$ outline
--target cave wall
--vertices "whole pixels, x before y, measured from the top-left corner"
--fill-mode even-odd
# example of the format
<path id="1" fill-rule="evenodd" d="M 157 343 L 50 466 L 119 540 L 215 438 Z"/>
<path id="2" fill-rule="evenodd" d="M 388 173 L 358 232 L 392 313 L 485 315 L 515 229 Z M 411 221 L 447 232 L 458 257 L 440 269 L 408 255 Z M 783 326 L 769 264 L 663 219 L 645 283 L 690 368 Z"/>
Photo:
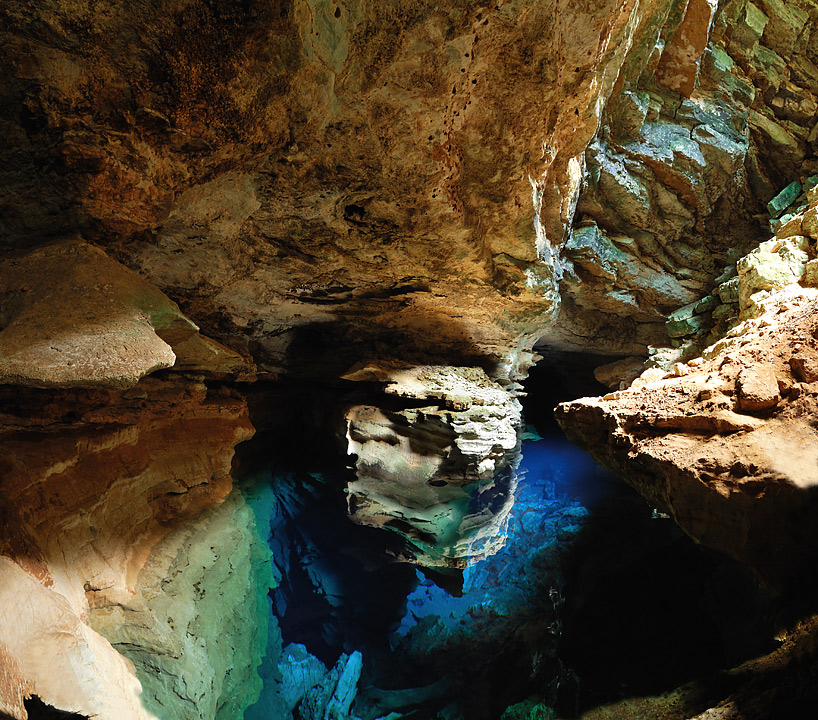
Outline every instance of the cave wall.
<path id="1" fill-rule="evenodd" d="M 771 235 L 767 204 L 789 181 L 815 173 L 818 7 L 810 0 L 685 0 L 449 2 L 194 0 L 154 3 L 7 0 L 0 9 L 2 173 L 0 177 L 0 559 L 7 598 L 0 624 L 0 712 L 24 719 L 26 694 L 69 712 L 115 718 L 161 716 L 160 706 L 185 715 L 195 703 L 226 717 L 251 701 L 263 635 L 238 630 L 225 605 L 192 604 L 205 587 L 190 559 L 201 557 L 210 599 L 250 594 L 258 614 L 266 578 L 251 515 L 233 489 L 233 447 L 252 435 L 242 382 L 360 383 L 359 400 L 336 413 L 348 449 L 358 455 L 359 520 L 385 525 L 395 518 L 365 496 L 389 474 L 366 459 L 384 454 L 393 468 L 419 457 L 439 464 L 413 476 L 410 503 L 444 483 L 443 495 L 509 465 L 521 425 L 516 397 L 538 348 L 643 358 L 651 346 L 670 346 L 665 320 L 672 311 L 713 294 L 730 265 Z M 779 581 L 759 539 L 747 540 L 746 492 L 760 477 L 793 498 L 790 476 L 747 468 L 737 493 L 720 484 L 733 465 L 713 465 L 704 514 L 691 516 L 703 471 L 669 465 L 655 427 L 681 429 L 692 454 L 707 452 L 745 456 L 746 433 L 769 433 L 768 417 L 722 415 L 743 391 L 706 390 L 729 399 L 700 422 L 698 407 L 643 416 L 629 402 L 666 409 L 687 369 L 645 379 L 665 383 L 657 389 L 574 407 L 574 436 L 674 515 L 693 537 L 742 558 L 772 585 Z M 811 416 L 811 382 L 787 373 L 778 375 L 800 415 Z M 431 422 L 442 439 L 418 454 L 406 438 L 423 437 Z M 787 305 L 801 334 L 810 292 Z M 723 347 L 708 361 L 729 387 L 739 375 L 714 367 L 732 351 Z M 241 547 L 228 583 L 220 544 Z M 622 412 L 639 415 L 636 434 L 620 433 Z M 761 355 L 738 355 L 730 363 L 758 365 Z M 770 510 L 785 538 L 789 515 Z M 733 518 L 720 535 L 710 530 L 721 516 Z M 232 657 L 215 629 L 236 641 Z M 240 666 L 246 689 L 228 676 Z M 798 442 L 814 443 L 808 422 Z M 417 384 L 424 372 L 445 380 Z M 468 375 L 480 388 L 460 386 Z"/>

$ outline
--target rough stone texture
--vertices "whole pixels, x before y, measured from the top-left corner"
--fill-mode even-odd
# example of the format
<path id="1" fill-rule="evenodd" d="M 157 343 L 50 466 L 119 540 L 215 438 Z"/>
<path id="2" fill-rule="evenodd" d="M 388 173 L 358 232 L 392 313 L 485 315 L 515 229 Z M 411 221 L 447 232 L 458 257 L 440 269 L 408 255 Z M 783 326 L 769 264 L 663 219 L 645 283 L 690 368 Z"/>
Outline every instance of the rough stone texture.
<path id="1" fill-rule="evenodd" d="M 18 663 L 14 656 L 4 644 L 0 643 L 0 716 L 12 718 L 16 720 L 25 720 L 27 715 L 24 705 L 24 698 L 30 694 L 30 690 Z"/>
<path id="2" fill-rule="evenodd" d="M 699 357 L 658 379 L 645 374 L 628 389 L 600 398 L 588 398 L 559 406 L 557 417 L 571 439 L 588 449 L 599 461 L 620 473 L 654 504 L 669 511 L 679 525 L 697 541 L 730 554 L 751 567 L 768 586 L 781 590 L 812 586 L 818 579 L 814 570 L 818 545 L 814 519 L 816 510 L 815 490 L 818 445 L 812 421 L 818 409 L 815 377 L 792 374 L 802 357 L 811 366 L 817 362 L 818 291 L 792 284 L 765 300 L 760 317 L 746 321 Z"/>
<path id="3" fill-rule="evenodd" d="M 106 718 L 148 718 L 138 701 L 139 684 L 130 666 L 112 649 L 110 644 L 86 625 L 89 608 L 121 607 L 139 610 L 137 589 L 140 573 L 156 544 L 176 527 L 224 499 L 232 487 L 230 471 L 234 445 L 252 434 L 243 401 L 229 391 L 208 391 L 204 385 L 187 380 L 154 380 L 148 377 L 129 390 L 43 390 L 3 388 L 0 441 L 0 555 L 5 575 L 0 587 L 8 596 L 2 603 L 2 641 L 17 659 L 30 690 L 51 706 Z M 64 672 L 55 672 L 57 659 L 65 657 Z M 92 651 L 97 659 L 88 664 L 80 658 Z M 21 605 L 19 598 L 32 598 Z"/>
<path id="4" fill-rule="evenodd" d="M 140 378 L 157 370 L 173 367 L 224 374 L 250 373 L 253 368 L 236 353 L 198 334 L 198 328 L 181 313 L 178 306 L 148 282 L 110 258 L 101 250 L 78 240 L 69 240 L 41 247 L 25 255 L 6 258 L 0 265 L 0 383 L 52 387 L 104 386 L 126 388 L 135 384 Z"/>
<path id="5" fill-rule="evenodd" d="M 466 2 L 187 0 L 157 3 L 6 0 L 0 7 L 0 44 L 3 61 L 0 167 L 0 370 L 5 381 L 37 386 L 134 386 L 124 394 L 97 388 L 44 394 L 8 385 L 0 418 L 0 547 L 19 580 L 65 596 L 77 638 L 87 609 L 128 608 L 151 550 L 181 522 L 226 497 L 232 446 L 249 432 L 240 402 L 213 383 L 249 375 L 251 356 L 269 380 L 281 371 L 309 379 L 336 379 L 361 359 L 367 368 L 410 368 L 397 384 L 387 371 L 349 379 L 392 384 L 389 401 L 350 410 L 349 439 L 359 463 L 357 514 L 381 524 L 399 519 L 415 541 L 432 520 L 441 534 L 417 555 L 459 564 L 463 538 L 478 535 L 487 547 L 513 496 L 512 441 L 516 442 L 515 384 L 535 361 L 535 344 L 618 356 L 651 356 L 652 367 L 624 394 L 571 406 L 572 431 L 699 539 L 747 561 L 770 585 L 792 585 L 816 540 L 809 522 L 814 403 L 814 339 L 808 326 L 814 289 L 792 289 L 793 280 L 814 284 L 805 238 L 816 236 L 815 188 L 806 189 L 818 146 L 818 10 L 809 0 L 725 0 L 714 18 L 709 0 Z M 499 494 L 494 518 L 438 512 L 440 492 L 467 508 L 465 485 Z M 769 235 L 765 206 L 789 185 L 791 190 L 772 204 L 779 236 L 727 276 L 723 270 Z M 712 320 L 727 334 L 697 362 L 689 333 L 706 332 Z M 169 368 L 208 379 L 212 388 L 186 380 L 143 377 Z M 18 680 L 0 684 L 4 704 L 20 709 Z M 145 635 L 176 641 L 155 623 Z M 431 367 L 440 375 L 431 385 L 417 374 Z M 667 348 L 668 319 L 678 347 Z M 38 668 L 35 689 L 50 682 Z"/>
<path id="6" fill-rule="evenodd" d="M 136 672 L 143 685 L 143 705 L 159 717 L 177 720 L 208 718 L 230 720 L 241 717 L 244 709 L 258 698 L 262 683 L 257 671 L 266 648 L 268 615 L 267 593 L 273 582 L 268 549 L 257 529 L 254 516 L 237 489 L 222 504 L 208 509 L 164 538 L 154 549 L 138 576 L 135 593 L 127 605 L 92 602 L 88 623 L 136 666 Z"/>
<path id="7" fill-rule="evenodd" d="M 565 274 L 560 315 L 540 343 L 623 355 L 642 354 L 645 346 L 666 343 L 661 323 L 672 310 L 706 294 L 725 265 L 735 261 L 730 251 L 745 252 L 765 239 L 766 231 L 752 220 L 784 186 L 802 189 L 792 178 L 811 174 L 816 162 L 811 156 L 818 79 L 811 30 L 817 14 L 812 4 L 799 2 L 760 6 L 740 0 L 722 3 L 711 24 L 711 4 L 702 1 L 678 4 L 665 14 L 652 14 L 648 33 L 655 33 L 655 50 L 647 44 L 629 55 L 602 119 L 602 129 L 586 153 L 587 174 L 577 205 L 574 233 L 583 232 L 593 222 L 598 237 L 610 239 L 620 255 L 575 250 L 570 239 L 563 251 Z M 692 50 L 688 27 L 701 39 L 710 33 L 707 48 L 690 62 L 682 49 Z M 682 322 L 677 333 L 696 332 L 702 324 Z M 698 87 L 692 84 L 698 71 Z M 789 195 L 780 202 L 796 200 Z"/>
<path id="8" fill-rule="evenodd" d="M 143 709 L 139 697 L 141 688 L 130 663 L 115 651 L 107 641 L 84 623 L 62 594 L 45 586 L 8 557 L 0 557 L 0 622 L 4 643 L 26 681 L 28 691 L 36 693 L 44 702 L 64 710 L 103 720 L 126 718 L 137 720 L 155 720 L 155 716 Z M 11 696 L 12 700 L 20 694 L 17 687 Z"/>
<path id="9" fill-rule="evenodd" d="M 351 518 L 359 523 L 393 528 L 411 542 L 410 557 L 427 566 L 464 567 L 468 561 L 491 554 L 506 541 L 504 529 L 514 498 L 514 468 L 518 462 L 521 405 L 479 368 L 425 367 L 406 368 L 368 365 L 352 369 L 346 379 L 383 383 L 386 398 L 399 398 L 402 403 L 384 401 L 384 407 L 354 406 L 346 412 L 346 436 L 349 455 L 355 455 L 356 480 L 349 485 Z"/>
<path id="10" fill-rule="evenodd" d="M 739 374 L 737 380 L 737 387 L 739 408 L 743 411 L 760 411 L 774 407 L 781 399 L 779 391 L 778 380 L 774 370 L 770 367 L 762 365 L 743 369 Z"/>
<path id="11" fill-rule="evenodd" d="M 780 240 L 776 238 L 761 244 L 758 248 L 741 259 L 737 265 L 739 276 L 739 303 L 744 317 L 751 316 L 758 311 L 757 300 L 759 292 L 770 291 L 784 287 L 800 280 L 805 271 L 805 267 L 809 257 L 809 244 L 806 238 L 798 236 Z"/>
<path id="12" fill-rule="evenodd" d="M 698 76 L 701 59 L 707 45 L 717 5 L 716 0 L 688 0 L 682 22 L 670 41 L 665 47 L 656 70 L 656 78 L 659 83 L 685 97 L 690 97 L 695 87 Z"/>
<path id="13" fill-rule="evenodd" d="M 478 2 L 378 2 L 235 3 L 203 0 L 148 8 L 110 0 L 92 10 L 81 3 L 46 2 L 35 9 L 14 0 L 1 8 L 2 40 L 10 81 L 5 84 L 3 131 L 18 150 L 4 157 L 3 241 L 6 247 L 27 246 L 66 231 L 79 231 L 165 290 L 206 333 L 251 352 L 265 370 L 328 371 L 322 347 L 333 347 L 339 373 L 363 356 L 502 362 L 497 374 L 518 370 L 517 354 L 541 335 L 557 309 L 560 269 L 556 254 L 570 224 L 583 173 L 582 154 L 599 127 L 600 116 L 628 53 L 654 40 L 646 35 L 653 14 L 664 15 L 670 0 L 557 4 L 554 0 L 516 0 L 500 5 Z"/>

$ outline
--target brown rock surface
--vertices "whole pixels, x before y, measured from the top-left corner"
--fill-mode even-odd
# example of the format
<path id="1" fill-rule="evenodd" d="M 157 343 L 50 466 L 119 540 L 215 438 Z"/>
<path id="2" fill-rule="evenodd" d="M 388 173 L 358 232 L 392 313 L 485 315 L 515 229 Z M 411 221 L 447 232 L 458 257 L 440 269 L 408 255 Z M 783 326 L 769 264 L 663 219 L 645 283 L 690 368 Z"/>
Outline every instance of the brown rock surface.
<path id="1" fill-rule="evenodd" d="M 656 78 L 663 85 L 689 98 L 694 89 L 698 78 L 700 61 L 707 45 L 717 5 L 716 0 L 688 0 L 681 25 L 665 48 L 656 70 Z"/>
<path id="2" fill-rule="evenodd" d="M 329 364 L 324 356 L 304 360 L 305 339 L 321 334 L 335 353 L 339 373 L 363 357 L 494 362 L 523 373 L 528 361 L 517 362 L 552 319 L 558 306 L 559 248 L 570 225 L 582 179 L 583 151 L 598 129 L 602 111 L 630 50 L 653 42 L 653 16 L 664 17 L 670 0 L 582 2 L 516 0 L 499 5 L 476 2 L 272 3 L 193 2 L 149 7 L 109 0 L 92 10 L 81 3 L 46 2 L 35 9 L 14 0 L 0 10 L 3 45 L 11 77 L 3 98 L 10 110 L 1 128 L 21 149 L 6 162 L 3 245 L 18 248 L 67 231 L 80 231 L 184 304 L 185 312 L 210 334 L 249 348 L 265 369 L 307 371 Z"/>
<path id="3" fill-rule="evenodd" d="M 110 258 L 101 250 L 79 240 L 70 240 L 44 246 L 25 254 L 7 258 L 0 263 L 0 383 L 52 387 L 101 386 L 127 388 L 154 371 L 174 367 L 180 370 L 197 370 L 215 374 L 247 374 L 253 368 L 236 353 L 198 334 L 198 328 L 182 314 L 177 305 L 150 283 Z"/>
<path id="4" fill-rule="evenodd" d="M 754 411 L 765 410 L 775 406 L 781 399 L 777 378 L 775 372 L 771 367 L 763 365 L 757 365 L 750 368 L 744 368 L 739 374 L 737 380 L 738 400 L 740 409 L 746 411 Z"/>
<path id="5" fill-rule="evenodd" d="M 813 383 L 798 383 L 789 366 L 794 352 L 814 363 L 818 350 L 814 335 L 818 327 L 818 291 L 792 285 L 767 300 L 764 314 L 747 322 L 702 357 L 691 362 L 681 376 L 670 375 L 654 381 L 637 379 L 631 388 L 599 398 L 587 398 L 558 406 L 557 417 L 570 439 L 588 449 L 598 461 L 620 473 L 654 505 L 669 511 L 678 524 L 698 542 L 721 550 L 748 564 L 768 586 L 781 590 L 815 583 L 814 569 L 818 549 L 818 532 L 814 520 L 817 507 L 814 488 L 818 482 L 818 437 L 813 423 L 818 409 L 818 393 Z M 766 417 L 747 415 L 765 409 Z M 782 399 L 775 401 L 780 387 Z"/>
<path id="6" fill-rule="evenodd" d="M 185 520 L 222 501 L 232 488 L 231 465 L 234 445 L 252 434 L 244 402 L 229 391 L 208 391 L 204 385 L 187 380 L 156 380 L 147 378 L 129 390 L 47 390 L 3 388 L 0 440 L 0 561 L 3 573 L 3 642 L 18 661 L 29 691 L 55 707 L 111 719 L 152 717 L 138 703 L 139 684 L 131 668 L 104 639 L 84 624 L 90 607 L 127 606 L 134 601 L 137 577 L 157 542 Z M 97 658 L 88 664 L 81 659 L 89 651 Z M 11 598 L 28 598 L 23 605 Z"/>

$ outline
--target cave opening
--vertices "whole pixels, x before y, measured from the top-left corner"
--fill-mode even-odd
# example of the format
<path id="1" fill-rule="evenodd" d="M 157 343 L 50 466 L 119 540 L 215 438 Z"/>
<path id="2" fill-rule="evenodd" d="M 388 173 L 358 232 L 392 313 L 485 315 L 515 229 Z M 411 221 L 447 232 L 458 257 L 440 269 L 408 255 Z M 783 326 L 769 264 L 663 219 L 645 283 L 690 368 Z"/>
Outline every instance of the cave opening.
<path id="1" fill-rule="evenodd" d="M 670 519 L 564 438 L 551 414 L 556 403 L 607 391 L 593 378 L 593 368 L 608 359 L 586 354 L 548 353 L 528 377 L 522 402 L 525 422 L 513 484 L 514 501 L 498 551 L 461 569 L 426 567 L 415 561 L 405 538 L 389 530 L 358 525 L 349 519 L 347 485 L 355 473 L 338 439 L 338 408 L 360 401 L 362 390 L 345 385 L 256 387 L 248 397 L 257 436 L 240 447 L 237 477 L 241 486 L 263 483 L 271 488 L 264 514 L 277 583 L 269 592 L 270 636 L 262 674 L 265 684 L 260 701 L 245 712 L 247 720 L 275 717 L 311 718 L 330 702 L 340 702 L 349 717 L 492 720 L 512 706 L 568 718 L 580 716 L 599 705 L 660 694 L 772 648 L 776 605 L 737 564 L 695 545 Z"/>

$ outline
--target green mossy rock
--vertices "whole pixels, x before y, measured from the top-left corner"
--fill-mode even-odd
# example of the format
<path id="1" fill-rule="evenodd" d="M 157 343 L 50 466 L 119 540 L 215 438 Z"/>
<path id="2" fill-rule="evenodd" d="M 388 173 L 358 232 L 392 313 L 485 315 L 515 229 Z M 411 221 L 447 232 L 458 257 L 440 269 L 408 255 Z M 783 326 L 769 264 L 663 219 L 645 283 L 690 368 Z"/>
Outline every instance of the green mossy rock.
<path id="1" fill-rule="evenodd" d="M 509 707 L 502 715 L 501 720 L 553 720 L 554 716 L 554 711 L 536 698 L 532 697 Z"/>
<path id="2" fill-rule="evenodd" d="M 767 204 L 768 211 L 771 217 L 777 217 L 781 215 L 784 210 L 796 201 L 802 190 L 802 184 L 798 181 L 793 181 L 780 192 L 771 200 Z"/>
<path id="3" fill-rule="evenodd" d="M 709 315 L 698 315 L 679 320 L 671 320 L 666 323 L 666 331 L 671 338 L 676 338 L 683 337 L 694 334 L 705 327 L 709 319 Z"/>

